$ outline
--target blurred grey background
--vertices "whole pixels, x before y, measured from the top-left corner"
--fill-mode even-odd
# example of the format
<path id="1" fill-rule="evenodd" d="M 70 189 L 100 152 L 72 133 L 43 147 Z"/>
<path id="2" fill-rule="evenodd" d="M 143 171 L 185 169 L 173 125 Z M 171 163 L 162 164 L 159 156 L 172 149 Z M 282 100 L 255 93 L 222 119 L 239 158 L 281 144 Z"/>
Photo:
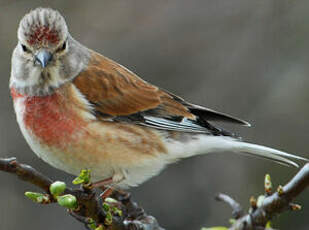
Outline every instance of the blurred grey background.
<path id="1" fill-rule="evenodd" d="M 308 129 L 309 125 L 309 64 L 309 1 L 305 0 L 177 0 L 112 0 L 78 1 L 0 0 L 0 71 L 2 78 L 0 89 L 0 157 L 15 156 L 22 162 L 28 163 L 55 179 L 71 182 L 72 176 L 62 173 L 43 162 L 33 154 L 23 138 L 17 125 L 8 88 L 11 52 L 16 44 L 16 32 L 20 18 L 31 9 L 41 6 L 48 6 L 59 10 L 65 17 L 73 36 L 82 43 L 113 59 L 132 70 L 148 81 L 182 96 L 189 101 L 238 116 L 251 122 L 254 127 L 248 128 L 228 126 L 247 140 L 309 157 Z M 138 187 L 131 190 L 135 199 L 167 229 L 190 230 L 197 230 L 204 226 L 227 225 L 231 215 L 229 207 L 214 201 L 214 196 L 219 192 L 225 192 L 236 198 L 247 208 L 249 197 L 263 192 L 263 179 L 265 173 L 270 173 L 276 185 L 286 183 L 298 170 L 284 167 L 268 161 L 231 154 L 227 152 L 188 159 L 172 165 L 158 176 Z M 24 191 L 38 191 L 35 187 L 19 181 L 16 177 L 0 172 L 0 229 L 10 230 L 21 229 L 37 230 L 68 229 L 83 229 L 82 225 L 66 214 L 65 210 L 55 205 L 47 206 L 36 205 L 23 196 Z M 307 190 L 296 200 L 304 206 L 300 212 L 286 213 L 275 219 L 275 228 L 283 230 L 309 230 L 309 194 Z"/>

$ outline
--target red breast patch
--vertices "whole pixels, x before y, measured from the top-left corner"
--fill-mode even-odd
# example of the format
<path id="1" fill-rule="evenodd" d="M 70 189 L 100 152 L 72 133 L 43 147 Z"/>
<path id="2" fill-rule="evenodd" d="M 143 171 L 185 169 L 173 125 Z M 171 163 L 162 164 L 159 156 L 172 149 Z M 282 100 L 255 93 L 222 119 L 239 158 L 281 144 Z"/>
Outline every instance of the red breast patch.
<path id="1" fill-rule="evenodd" d="M 24 96 L 17 93 L 13 88 L 11 91 L 13 99 L 24 97 L 24 105 L 25 107 L 23 119 L 25 126 L 28 129 L 40 139 L 44 144 L 51 145 L 59 147 L 65 147 L 67 143 L 75 140 L 81 132 L 86 125 L 86 122 L 73 110 L 71 106 L 67 100 L 64 96 L 57 93 L 47 96 Z"/>

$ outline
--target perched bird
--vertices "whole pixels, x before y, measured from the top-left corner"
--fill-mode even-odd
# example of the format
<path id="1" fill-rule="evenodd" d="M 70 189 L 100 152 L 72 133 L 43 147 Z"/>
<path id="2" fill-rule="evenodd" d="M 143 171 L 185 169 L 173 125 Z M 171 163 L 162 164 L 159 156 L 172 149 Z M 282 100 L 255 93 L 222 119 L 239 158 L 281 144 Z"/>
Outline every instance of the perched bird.
<path id="1" fill-rule="evenodd" d="M 82 45 L 70 35 L 65 21 L 58 11 L 47 8 L 38 8 L 23 16 L 18 29 L 18 43 L 13 53 L 10 83 L 10 88 L 18 123 L 26 140 L 34 152 L 41 158 L 53 166 L 74 175 L 78 175 L 81 169 L 90 169 L 96 185 L 114 184 L 121 188 L 138 185 L 157 174 L 168 164 L 183 158 L 206 153 L 227 151 L 252 155 L 273 160 L 282 164 L 296 166 L 298 165 L 290 159 L 305 160 L 304 158 L 259 145 L 244 142 L 234 135 L 215 126 L 213 122 L 227 122 L 247 126 L 249 123 L 229 115 L 190 103 L 175 95 L 143 80 L 135 74 L 119 64 Z"/>

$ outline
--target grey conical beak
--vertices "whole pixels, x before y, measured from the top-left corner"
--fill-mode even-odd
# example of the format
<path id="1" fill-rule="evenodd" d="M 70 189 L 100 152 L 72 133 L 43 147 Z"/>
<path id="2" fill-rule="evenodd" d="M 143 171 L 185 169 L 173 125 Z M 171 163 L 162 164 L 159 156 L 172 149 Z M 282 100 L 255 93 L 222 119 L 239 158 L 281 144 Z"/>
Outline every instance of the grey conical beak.
<path id="1" fill-rule="evenodd" d="M 43 68 L 45 68 L 49 63 L 52 59 L 52 54 L 49 52 L 45 50 L 43 50 L 39 51 L 35 56 L 35 59 L 40 63 Z"/>

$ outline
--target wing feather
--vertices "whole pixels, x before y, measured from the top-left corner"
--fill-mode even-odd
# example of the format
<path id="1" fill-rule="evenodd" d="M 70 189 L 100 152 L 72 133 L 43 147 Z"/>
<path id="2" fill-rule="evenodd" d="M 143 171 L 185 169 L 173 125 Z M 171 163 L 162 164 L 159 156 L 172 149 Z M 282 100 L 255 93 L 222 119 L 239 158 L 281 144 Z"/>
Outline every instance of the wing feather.
<path id="1" fill-rule="evenodd" d="M 133 122 L 137 124 L 149 126 L 154 128 L 181 131 L 186 132 L 211 133 L 215 132 L 223 135 L 227 133 L 213 127 L 207 121 L 222 121 L 235 123 L 244 125 L 248 125 L 249 123 L 234 117 L 206 108 L 186 102 L 181 98 L 146 82 L 124 67 L 109 59 L 97 53 L 93 52 L 89 67 L 78 75 L 73 82 L 90 103 L 94 105 L 95 114 L 100 119 L 113 119 L 117 121 Z"/>

